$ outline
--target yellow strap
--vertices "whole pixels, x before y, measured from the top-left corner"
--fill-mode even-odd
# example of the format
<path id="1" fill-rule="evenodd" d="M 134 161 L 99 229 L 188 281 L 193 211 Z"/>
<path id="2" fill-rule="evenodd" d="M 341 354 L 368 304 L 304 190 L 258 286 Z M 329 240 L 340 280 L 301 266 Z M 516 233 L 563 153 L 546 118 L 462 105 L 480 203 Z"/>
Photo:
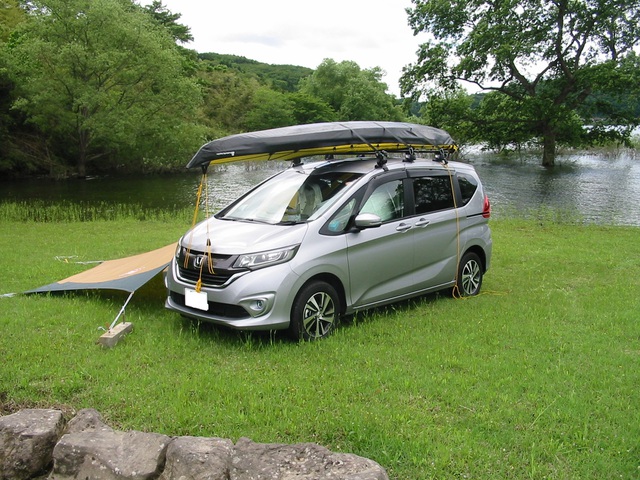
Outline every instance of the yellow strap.
<path id="1" fill-rule="evenodd" d="M 206 246 L 207 263 L 208 269 L 209 274 L 214 274 L 211 248 L 211 244 L 209 228 L 209 222 L 206 222 L 207 237 Z M 205 184 L 205 218 L 209 219 L 209 212 L 208 189 L 208 184 Z M 202 275 L 202 269 L 201 267 L 200 279 Z"/>
<path id="2" fill-rule="evenodd" d="M 188 268 L 188 262 L 190 255 L 194 231 L 194 228 L 197 222 L 203 189 L 205 193 L 205 218 L 209 218 L 208 185 L 206 171 L 204 171 L 198 188 L 196 204 L 192 222 L 188 245 L 185 253 L 184 264 L 184 268 Z M 206 250 L 208 271 L 210 274 L 214 274 L 209 229 L 209 222 L 206 223 L 207 233 L 207 246 Z M 202 287 L 202 274 L 204 262 L 200 264 L 199 277 L 195 286 L 195 291 L 199 293 Z"/>
<path id="3" fill-rule="evenodd" d="M 188 244 L 187 249 L 185 253 L 184 264 L 183 263 L 184 268 L 188 268 L 188 262 L 190 255 L 191 248 L 193 237 L 193 229 L 197 222 L 198 215 L 202 192 L 203 188 L 206 184 L 206 172 L 203 173 L 200 184 L 197 193 L 197 198 L 191 227 L 191 231 Z"/>
<path id="4" fill-rule="evenodd" d="M 455 283 L 452 292 L 454 298 L 462 298 L 461 294 L 458 287 L 458 277 L 459 265 L 461 257 L 460 246 L 460 227 L 459 214 L 457 208 L 456 192 L 454 186 L 453 175 L 449 167 L 445 162 L 444 166 L 447 171 L 449 175 L 450 183 L 450 187 L 452 192 L 454 205 L 454 209 L 456 216 L 456 223 L 457 257 L 455 275 Z"/>

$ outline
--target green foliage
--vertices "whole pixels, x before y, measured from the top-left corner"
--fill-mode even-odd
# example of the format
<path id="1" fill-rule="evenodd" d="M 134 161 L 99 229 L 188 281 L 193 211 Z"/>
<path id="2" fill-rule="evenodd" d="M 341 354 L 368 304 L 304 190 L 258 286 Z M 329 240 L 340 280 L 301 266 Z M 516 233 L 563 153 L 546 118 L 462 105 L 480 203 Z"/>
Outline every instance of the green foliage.
<path id="1" fill-rule="evenodd" d="M 74 202 L 62 201 L 53 203 L 40 200 L 31 200 L 27 202 L 0 202 L 0 222 L 17 222 L 60 223 L 107 221 L 118 221 L 135 219 L 141 221 L 175 222 L 178 218 L 183 220 L 186 226 L 193 217 L 193 208 L 185 208 L 149 207 L 137 204 L 115 204 L 111 202 Z"/>
<path id="2" fill-rule="evenodd" d="M 167 29 L 175 40 L 182 43 L 186 43 L 192 41 L 194 39 L 190 32 L 190 28 L 177 22 L 181 18 L 181 14 L 175 14 L 171 12 L 164 6 L 160 0 L 153 0 L 152 3 L 144 7 L 145 11 L 154 18 L 157 23 Z"/>
<path id="3" fill-rule="evenodd" d="M 292 106 L 294 116 L 297 124 L 303 124 L 336 121 L 336 112 L 327 104 L 319 98 L 300 92 L 289 94 L 289 99 Z"/>
<path id="4" fill-rule="evenodd" d="M 244 126 L 246 130 L 250 131 L 281 127 L 291 125 L 295 123 L 295 119 L 292 113 L 292 106 L 286 94 L 264 87 L 262 87 L 253 92 L 252 101 L 252 107 L 245 117 Z"/>
<path id="5" fill-rule="evenodd" d="M 401 81 L 403 91 L 417 95 L 425 88 L 453 89 L 460 81 L 507 96 L 500 104 L 509 107 L 504 112 L 513 115 L 510 120 L 521 127 L 520 133 L 527 133 L 528 139 L 541 138 L 544 146 L 543 165 L 553 165 L 557 143 L 575 144 L 582 135 L 576 127 L 575 114 L 595 92 L 600 93 L 598 110 L 606 112 L 605 102 L 611 93 L 618 93 L 619 78 L 627 78 L 627 94 L 637 95 L 640 72 L 633 51 L 640 37 L 639 0 L 619 0 L 612 2 L 595 0 L 579 3 L 528 0 L 513 2 L 487 2 L 483 0 L 414 0 L 414 8 L 409 9 L 409 21 L 415 31 L 428 33 L 431 39 L 421 45 L 417 63 L 407 68 Z M 614 104 L 610 104 L 612 111 L 620 112 Z M 625 117 L 627 124 L 638 121 Z"/>
<path id="6" fill-rule="evenodd" d="M 255 77 L 261 84 L 269 87 L 277 91 L 288 92 L 295 92 L 297 91 L 300 80 L 309 76 L 314 70 L 305 67 L 289 65 L 277 65 L 267 64 L 235 55 L 211 53 L 200 53 L 199 58 L 208 62 L 213 65 L 221 65 L 237 72 Z"/>
<path id="7" fill-rule="evenodd" d="M 25 20 L 25 12 L 21 9 L 18 0 L 0 0 L 0 43 L 8 41 L 10 35 L 14 28 Z"/>
<path id="8" fill-rule="evenodd" d="M 248 131 L 281 127 L 289 125 L 331 121 L 335 120 L 336 114 L 328 105 L 318 98 L 302 93 L 282 93 L 266 87 L 261 87 L 254 91 L 250 108 L 244 118 L 244 129 Z"/>
<path id="9" fill-rule="evenodd" d="M 317 68 L 311 76 L 301 81 L 300 92 L 320 99 L 332 108 L 336 113 L 337 118 L 341 120 L 383 120 L 396 121 L 403 120 L 405 117 L 401 110 L 395 103 L 393 96 L 386 94 L 387 85 L 381 82 L 382 72 L 378 68 L 362 70 L 355 62 L 345 61 L 338 63 L 330 59 L 325 59 Z"/>
<path id="10" fill-rule="evenodd" d="M 467 94 L 460 88 L 451 91 L 441 92 L 433 92 L 429 95 L 429 99 L 422 107 L 421 112 L 421 119 L 423 123 L 448 131 L 459 144 L 465 144 L 475 140 L 476 116 L 475 111 L 472 109 L 473 97 Z"/>
<path id="11" fill-rule="evenodd" d="M 232 133 L 237 133 L 243 131 L 244 125 L 244 118 L 250 110 L 252 104 L 251 100 L 254 91 L 261 87 L 255 78 L 242 75 L 224 68 L 216 67 L 207 66 L 200 68 L 197 74 L 198 81 L 202 89 L 204 101 L 202 109 L 202 122 L 209 127 L 209 137 L 217 137 Z"/>
<path id="12" fill-rule="evenodd" d="M 195 125 L 189 125 L 189 119 L 194 117 L 200 98 L 197 86 L 182 74 L 182 60 L 171 38 L 164 29 L 155 26 L 148 15 L 135 10 L 127 0 L 70 1 L 46 0 L 20 32 L 19 40 L 10 50 L 11 71 L 19 97 L 13 105 L 27 114 L 32 122 L 57 146 L 66 145 L 65 151 L 55 152 L 65 159 L 75 158 L 75 167 L 78 175 L 84 175 L 88 164 L 109 155 L 119 155 L 135 165 L 150 154 L 167 158 L 180 155 L 195 148 L 198 131 Z"/>

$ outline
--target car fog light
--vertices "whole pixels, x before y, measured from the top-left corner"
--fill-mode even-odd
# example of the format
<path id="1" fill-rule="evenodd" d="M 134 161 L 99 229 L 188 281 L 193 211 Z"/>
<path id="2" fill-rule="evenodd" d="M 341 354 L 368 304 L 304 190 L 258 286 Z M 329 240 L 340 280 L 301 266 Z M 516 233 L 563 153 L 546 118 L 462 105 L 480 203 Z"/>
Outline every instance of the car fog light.
<path id="1" fill-rule="evenodd" d="M 267 303 L 265 300 L 261 299 L 256 299 L 251 303 L 250 308 L 257 313 L 260 313 L 264 311 L 266 307 Z"/>
<path id="2" fill-rule="evenodd" d="M 247 313 L 253 317 L 258 317 L 266 314 L 272 309 L 275 299 L 275 294 L 271 293 L 263 293 L 256 296 L 246 298 L 240 301 L 239 305 L 243 307 L 247 312 Z"/>
<path id="3" fill-rule="evenodd" d="M 275 301 L 275 294 L 271 293 L 261 293 L 261 294 L 251 297 L 244 298 L 237 303 L 248 312 L 247 313 L 253 317 L 258 317 L 262 315 L 266 315 L 273 308 L 273 304 Z"/>

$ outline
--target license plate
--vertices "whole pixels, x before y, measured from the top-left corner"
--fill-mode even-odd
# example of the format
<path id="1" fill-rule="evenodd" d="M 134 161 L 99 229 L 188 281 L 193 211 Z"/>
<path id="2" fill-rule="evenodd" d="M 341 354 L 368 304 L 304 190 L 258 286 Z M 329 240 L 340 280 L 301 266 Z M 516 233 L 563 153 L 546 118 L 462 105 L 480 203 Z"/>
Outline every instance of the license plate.
<path id="1" fill-rule="evenodd" d="M 209 307 L 207 299 L 207 293 L 202 291 L 200 292 L 194 291 L 196 290 L 185 288 L 185 302 L 186 306 L 194 308 L 201 310 L 208 311 Z"/>

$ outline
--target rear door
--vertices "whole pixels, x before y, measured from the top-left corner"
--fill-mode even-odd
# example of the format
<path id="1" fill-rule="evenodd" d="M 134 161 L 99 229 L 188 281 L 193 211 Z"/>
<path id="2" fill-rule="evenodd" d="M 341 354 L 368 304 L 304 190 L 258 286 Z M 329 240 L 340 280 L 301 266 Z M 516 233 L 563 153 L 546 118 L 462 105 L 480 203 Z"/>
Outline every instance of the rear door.
<path id="1" fill-rule="evenodd" d="M 454 194 L 455 173 L 447 171 L 427 170 L 410 171 L 407 189 L 413 197 L 408 201 L 415 206 L 412 217 L 408 220 L 413 227 L 414 253 L 413 270 L 415 289 L 420 290 L 446 285 L 454 281 L 456 273 L 458 260 L 458 238 L 459 220 L 456 214 Z"/>

